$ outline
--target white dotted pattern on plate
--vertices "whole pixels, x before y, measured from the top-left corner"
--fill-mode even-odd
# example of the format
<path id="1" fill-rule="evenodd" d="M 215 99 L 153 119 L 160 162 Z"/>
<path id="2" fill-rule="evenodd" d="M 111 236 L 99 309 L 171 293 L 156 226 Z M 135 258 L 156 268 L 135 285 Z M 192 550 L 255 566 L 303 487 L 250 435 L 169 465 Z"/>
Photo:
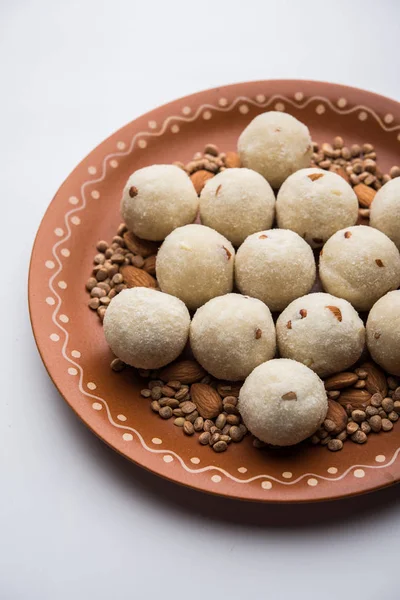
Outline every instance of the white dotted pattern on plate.
<path id="1" fill-rule="evenodd" d="M 243 116 L 249 112 L 249 105 L 267 107 L 272 105 L 277 111 L 285 111 L 288 105 L 296 106 L 304 100 L 304 93 L 299 91 L 294 94 L 294 100 L 278 95 L 268 98 L 262 93 L 257 94 L 254 99 L 239 96 L 229 106 L 229 101 L 222 96 L 218 101 L 218 106 L 206 105 L 198 107 L 193 115 L 192 107 L 186 106 L 182 108 L 183 118 L 173 114 L 165 120 L 158 132 L 154 131 L 157 127 L 157 123 L 151 120 L 148 125 L 152 131 L 137 133 L 132 139 L 128 150 L 125 142 L 119 140 L 116 145 L 119 153 L 107 155 L 103 160 L 100 177 L 86 181 L 81 187 L 82 206 L 78 208 L 79 200 L 78 196 L 70 196 L 67 201 L 74 207 L 65 216 L 66 235 L 63 228 L 58 227 L 53 231 L 60 240 L 53 246 L 52 253 L 59 265 L 58 270 L 50 276 L 49 287 L 54 296 L 47 296 L 46 301 L 49 306 L 55 306 L 54 295 L 58 302 L 52 316 L 53 324 L 59 328 L 66 337 L 61 350 L 64 357 L 72 366 L 67 369 L 69 374 L 75 376 L 79 374 L 79 386 L 81 393 L 93 399 L 92 406 L 93 410 L 101 412 L 105 407 L 109 423 L 115 427 L 123 429 L 122 439 L 127 442 L 133 441 L 133 432 L 144 448 L 151 452 L 161 453 L 164 464 L 174 463 L 175 457 L 184 469 L 192 473 L 197 473 L 213 470 L 212 483 L 220 483 L 223 475 L 239 483 L 249 483 L 260 479 L 262 489 L 267 490 L 271 489 L 274 482 L 286 485 L 293 485 L 305 479 L 309 486 L 314 487 L 318 485 L 319 480 L 338 481 L 352 472 L 354 477 L 360 479 L 365 477 L 367 469 L 387 467 L 395 461 L 400 451 L 399 447 L 391 459 L 385 464 L 386 457 L 380 454 L 375 457 L 376 465 L 353 465 L 337 477 L 338 469 L 332 466 L 327 469 L 330 477 L 316 474 L 305 474 L 293 479 L 293 473 L 286 471 L 282 473 L 283 480 L 262 474 L 245 479 L 241 479 L 221 468 L 211 465 L 197 469 L 193 469 L 186 465 L 182 458 L 174 452 L 149 447 L 139 432 L 133 428 L 120 424 L 128 419 L 122 414 L 117 416 L 118 424 L 113 418 L 106 400 L 87 392 L 83 386 L 83 368 L 65 353 L 70 335 L 60 323 L 67 324 L 70 319 L 64 314 L 58 314 L 63 301 L 53 287 L 54 279 L 62 272 L 62 264 L 57 254 L 57 248 L 71 237 L 71 231 L 68 219 L 75 225 L 80 225 L 81 219 L 76 215 L 71 216 L 74 212 L 84 210 L 87 204 L 86 195 L 86 186 L 101 183 L 105 177 L 107 160 L 114 169 L 118 166 L 117 157 L 129 155 L 136 145 L 143 150 L 148 146 L 145 137 L 160 136 L 164 134 L 172 120 L 176 122 L 170 126 L 171 133 L 179 133 L 180 128 L 176 121 L 194 121 L 201 116 L 205 121 L 213 118 L 212 110 L 229 111 L 236 107 Z M 336 107 L 329 99 L 318 97 L 310 97 L 304 101 L 300 108 L 305 108 L 309 103 L 317 101 L 315 109 L 318 114 L 322 114 L 328 109 L 340 114 L 356 113 L 358 119 L 364 121 L 371 115 L 386 132 L 399 131 L 400 125 L 389 127 L 395 118 L 389 112 L 382 119 L 372 110 L 364 106 L 357 106 L 347 109 L 347 99 L 342 97 L 337 100 Z M 101 197 L 100 191 L 93 188 L 90 192 L 91 198 L 96 200 Z M 55 269 L 56 263 L 52 260 L 46 260 L 45 267 L 51 271 Z M 87 169 L 89 175 L 96 176 L 98 168 L 91 164 Z M 94 382 L 89 381 L 85 387 L 92 392 L 98 388 Z M 54 342 L 60 341 L 60 334 L 53 332 L 49 337 Z M 71 253 L 65 248 L 60 251 L 61 256 L 68 257 Z M 80 351 L 74 350 L 70 353 L 73 358 L 80 358 Z M 159 438 L 152 438 L 153 445 L 161 445 L 163 441 Z M 241 474 L 247 473 L 248 468 L 241 466 L 236 470 Z M 193 457 L 189 460 L 195 465 L 200 464 L 200 458 Z M 60 281 L 57 286 L 62 289 L 67 288 L 67 282 Z M 400 132 L 396 136 L 400 142 Z"/>

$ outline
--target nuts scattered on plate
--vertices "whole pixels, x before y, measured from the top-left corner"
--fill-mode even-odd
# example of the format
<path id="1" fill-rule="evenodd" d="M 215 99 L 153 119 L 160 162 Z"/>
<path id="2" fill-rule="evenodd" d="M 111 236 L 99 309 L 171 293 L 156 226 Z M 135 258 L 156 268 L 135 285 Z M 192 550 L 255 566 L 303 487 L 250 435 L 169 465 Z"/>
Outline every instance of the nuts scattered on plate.
<path id="1" fill-rule="evenodd" d="M 376 152 L 371 144 L 347 146 L 339 136 L 330 144 L 312 144 L 306 127 L 286 113 L 267 113 L 254 119 L 239 138 L 239 153 L 222 151 L 210 143 L 187 164 L 157 165 L 134 172 L 125 187 L 121 209 L 129 228 L 122 222 L 111 242 L 97 242 L 93 270 L 86 284 L 89 308 L 105 321 L 106 338 L 117 356 L 110 366 L 117 373 L 131 363 L 142 377 L 151 378 L 141 394 L 153 412 L 216 452 L 225 452 L 231 443 L 240 443 L 249 433 L 240 415 L 255 435 L 253 445 L 258 448 L 297 443 L 310 435 L 311 444 L 326 446 L 332 453 L 341 450 L 346 440 L 366 444 L 369 435 L 391 431 L 400 414 L 400 364 L 393 321 L 399 290 L 387 293 L 400 285 L 400 261 L 393 203 L 400 169 L 394 166 L 387 175 L 378 168 Z M 315 263 L 311 249 L 325 244 L 320 253 L 321 280 L 327 292 L 334 293 L 324 305 L 324 317 L 316 320 L 314 301 L 324 294 L 306 296 L 315 281 Z M 284 386 L 276 404 L 268 404 L 276 388 L 263 400 L 268 384 L 259 385 L 257 374 L 265 371 Z M 393 374 L 387 374 L 373 361 L 364 362 L 364 325 L 354 309 L 369 310 L 376 301 L 367 323 L 368 347 L 374 359 Z M 199 310 L 192 322 L 191 345 L 199 361 L 178 359 L 188 337 L 190 318 L 188 310 Z M 277 321 L 280 353 L 301 362 L 274 359 L 275 329 L 266 304 L 273 311 L 284 311 Z M 257 311 L 231 310 L 230 297 L 256 303 L 268 311 L 268 319 Z M 272 229 L 275 201 L 271 186 L 276 189 L 285 181 L 278 195 L 278 224 L 296 231 Z M 278 366 L 293 362 L 299 374 L 291 376 Z M 199 204 L 204 225 L 192 224 Z M 316 402 L 308 408 L 307 400 L 315 386 Z M 372 227 L 354 227 L 354 221 L 367 226 L 370 215 Z M 234 276 L 242 295 L 234 294 Z M 285 152 L 279 157 L 275 150 L 283 145 Z M 237 381 L 216 380 L 212 375 Z M 307 376 L 315 382 L 308 389 Z M 300 193 L 302 185 L 312 192 Z M 306 339 L 307 352 L 300 351 Z M 233 246 L 241 244 L 236 255 Z"/>

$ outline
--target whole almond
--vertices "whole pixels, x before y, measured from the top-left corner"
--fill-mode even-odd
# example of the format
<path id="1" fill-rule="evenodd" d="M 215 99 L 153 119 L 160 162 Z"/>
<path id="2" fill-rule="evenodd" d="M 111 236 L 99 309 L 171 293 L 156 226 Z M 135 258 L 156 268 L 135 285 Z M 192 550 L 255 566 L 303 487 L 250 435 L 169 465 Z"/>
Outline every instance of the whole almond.
<path id="1" fill-rule="evenodd" d="M 348 418 L 345 409 L 337 402 L 332 400 L 328 400 L 328 410 L 326 418 L 332 421 L 336 426 L 331 433 L 335 435 L 338 434 L 346 428 Z"/>
<path id="2" fill-rule="evenodd" d="M 388 387 L 386 378 L 384 373 L 375 363 L 371 362 L 366 362 L 361 365 L 361 368 L 365 370 L 368 374 L 365 380 L 366 384 L 365 389 L 372 395 L 376 393 L 380 393 L 384 398 L 387 396 L 388 391 Z"/>
<path id="3" fill-rule="evenodd" d="M 342 372 L 329 377 L 324 381 L 326 391 L 337 390 L 354 385 L 358 381 L 358 377 L 355 373 L 347 372 Z"/>
<path id="4" fill-rule="evenodd" d="M 198 195 L 200 195 L 201 192 L 204 187 L 205 183 L 214 176 L 214 174 L 206 170 L 202 169 L 195 172 L 191 175 L 190 174 L 190 178 L 193 184 Z"/>
<path id="5" fill-rule="evenodd" d="M 207 384 L 196 383 L 191 386 L 191 394 L 192 402 L 195 404 L 198 411 L 201 416 L 206 419 L 211 419 L 217 417 L 222 411 L 222 401 L 220 396 L 216 390 Z"/>
<path id="6" fill-rule="evenodd" d="M 375 190 L 368 186 L 363 183 L 360 183 L 352 188 L 356 194 L 360 205 L 364 208 L 369 208 L 376 194 L 376 190 Z"/>
<path id="7" fill-rule="evenodd" d="M 124 278 L 124 282 L 128 288 L 138 287 L 157 288 L 157 283 L 154 277 L 142 270 L 133 266 L 127 265 L 120 268 L 120 272 Z"/>
<path id="8" fill-rule="evenodd" d="M 239 156 L 236 152 L 228 151 L 226 154 L 225 160 L 225 164 L 227 168 L 239 168 L 241 165 L 240 157 Z"/>
<path id="9" fill-rule="evenodd" d="M 347 388 L 342 391 L 338 401 L 343 407 L 349 404 L 354 408 L 365 408 L 368 404 L 372 394 L 365 389 Z"/>
<path id="10" fill-rule="evenodd" d="M 150 274 L 151 275 L 156 275 L 156 255 L 151 255 L 144 260 L 143 270 Z"/>
<path id="11" fill-rule="evenodd" d="M 159 375 L 162 380 L 167 382 L 173 380 L 186 384 L 194 383 L 200 381 L 206 374 L 205 370 L 194 360 L 183 360 L 170 364 L 161 371 Z"/>
<path id="12" fill-rule="evenodd" d="M 130 252 L 136 254 L 140 255 L 144 258 L 157 253 L 158 249 L 157 243 L 147 240 L 142 239 L 138 237 L 132 232 L 127 231 L 123 236 L 124 241 L 126 246 Z"/>

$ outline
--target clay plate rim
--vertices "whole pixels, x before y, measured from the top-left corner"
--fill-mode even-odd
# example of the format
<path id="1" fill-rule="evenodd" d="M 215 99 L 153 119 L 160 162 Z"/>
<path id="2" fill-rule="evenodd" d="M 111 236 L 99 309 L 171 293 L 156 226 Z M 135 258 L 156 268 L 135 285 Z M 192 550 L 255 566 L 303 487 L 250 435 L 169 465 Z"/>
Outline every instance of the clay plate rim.
<path id="1" fill-rule="evenodd" d="M 110 136 L 83 159 L 62 185 L 54 197 L 41 222 L 33 247 L 29 273 L 29 309 L 32 326 L 37 346 L 47 371 L 59 392 L 74 411 L 95 434 L 125 457 L 153 472 L 175 482 L 217 495 L 267 502 L 308 502 L 346 497 L 385 487 L 400 480 L 400 469 L 396 462 L 400 448 L 395 449 L 395 431 L 390 437 L 394 443 L 388 443 L 388 435 L 383 446 L 391 450 L 389 464 L 379 465 L 352 465 L 347 476 L 343 476 L 341 483 L 334 478 L 327 478 L 325 472 L 323 479 L 334 482 L 330 488 L 306 487 L 300 495 L 285 495 L 285 480 L 278 481 L 278 485 L 267 493 L 255 490 L 244 493 L 222 476 L 219 486 L 199 477 L 189 476 L 178 464 L 179 474 L 176 468 L 171 471 L 162 459 L 156 464 L 137 454 L 133 443 L 128 449 L 122 444 L 117 442 L 103 422 L 96 419 L 94 414 L 81 405 L 65 380 L 66 376 L 61 374 L 58 361 L 54 359 L 54 344 L 43 337 L 44 322 L 43 307 L 38 298 L 38 291 L 46 281 L 39 267 L 40 258 L 43 253 L 41 237 L 54 219 L 54 212 L 59 221 L 65 210 L 64 188 L 75 178 L 82 179 L 80 172 L 89 164 L 99 162 L 94 156 L 100 154 L 104 157 L 104 149 L 109 147 L 119 137 L 125 137 L 130 132 L 129 138 L 139 128 L 149 134 L 147 123 L 168 115 L 164 122 L 173 120 L 199 123 L 201 110 L 209 107 L 213 110 L 226 112 L 238 107 L 243 118 L 249 111 L 240 110 L 241 106 L 259 107 L 261 113 L 265 104 L 275 97 L 280 98 L 291 108 L 316 103 L 315 112 L 321 116 L 330 109 L 338 114 L 354 115 L 363 125 L 364 142 L 368 134 L 363 122 L 368 118 L 380 126 L 381 130 L 389 134 L 400 130 L 400 104 L 382 96 L 354 88 L 321 82 L 286 80 L 271 80 L 237 84 L 208 90 L 182 98 L 155 109 L 133 121 Z M 182 117 L 182 105 L 195 107 L 199 115 L 197 119 Z M 360 478 L 354 486 L 355 480 L 348 477 L 357 470 L 362 471 L 362 466 L 373 476 Z M 211 465 L 207 472 L 217 474 L 219 467 Z M 163 448 L 157 452 L 163 456 L 168 455 L 168 450 Z M 216 104 L 219 97 L 227 100 L 227 104 Z M 193 454 L 196 454 L 197 442 L 190 440 L 193 445 Z M 337 99 L 338 110 L 333 106 L 332 97 Z M 265 102 L 258 101 L 257 97 L 264 97 Z M 310 478 L 313 474 L 319 479 L 320 474 L 309 473 Z M 209 463 L 215 462 L 215 457 L 210 457 Z M 345 99 L 345 104 L 340 106 L 339 101 Z M 240 488 L 246 488 L 249 484 L 243 483 Z M 366 452 L 365 461 L 371 458 Z M 149 157 L 145 164 L 152 164 Z M 170 161 L 179 158 L 171 156 Z M 333 455 L 340 458 L 340 453 Z M 263 481 L 270 481 L 267 476 Z"/>

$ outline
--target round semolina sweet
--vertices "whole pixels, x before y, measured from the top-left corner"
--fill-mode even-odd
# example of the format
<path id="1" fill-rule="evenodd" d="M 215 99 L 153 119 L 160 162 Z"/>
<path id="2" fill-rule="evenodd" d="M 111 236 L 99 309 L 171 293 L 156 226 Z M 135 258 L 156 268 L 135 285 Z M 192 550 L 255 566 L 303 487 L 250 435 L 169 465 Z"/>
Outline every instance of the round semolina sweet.
<path id="1" fill-rule="evenodd" d="M 301 363 L 288 359 L 275 359 L 264 363 L 255 368 L 245 381 L 240 391 L 238 405 L 244 423 L 251 433 L 261 440 L 269 444 L 280 446 L 287 446 L 299 443 L 313 434 L 319 427 L 326 417 L 328 406 L 327 397 L 323 382 L 313 371 Z"/>
<path id="2" fill-rule="evenodd" d="M 233 381 L 244 380 L 256 366 L 274 357 L 276 349 L 276 339 L 275 328 L 269 308 L 259 300 L 233 293 L 214 298 L 198 309 L 192 321 L 190 329 L 190 341 L 192 350 L 196 359 L 203 367 L 216 378 Z"/>
<path id="3" fill-rule="evenodd" d="M 400 290 L 395 290 L 388 293 L 377 301 L 372 308 L 369 314 L 366 326 L 367 340 L 367 345 L 370 353 L 375 362 L 391 374 L 396 375 L 400 375 Z"/>
<path id="4" fill-rule="evenodd" d="M 238 141 L 238 152 L 243 166 L 256 171 L 266 178 L 272 187 L 276 189 L 293 173 L 298 170 L 309 166 L 312 154 L 312 143 L 309 131 L 305 125 L 289 114 L 282 112 L 269 111 L 254 118 L 241 134 Z"/>
<path id="5" fill-rule="evenodd" d="M 200 195 L 200 216 L 203 224 L 213 228 L 230 240 L 234 246 L 239 246 L 247 236 L 257 231 L 270 228 L 273 223 L 275 211 L 275 197 L 272 189 L 268 182 L 258 173 L 252 170 L 244 168 L 229 168 L 208 180 Z"/>
<path id="6" fill-rule="evenodd" d="M 282 311 L 293 299 L 308 293 L 311 289 L 314 283 L 316 275 L 316 269 L 313 252 L 308 244 L 296 233 L 290 230 L 275 229 L 259 232 L 248 237 L 238 250 L 235 261 L 235 277 L 237 286 L 241 292 L 263 301 L 273 311 Z"/>
<path id="7" fill-rule="evenodd" d="M 276 323 L 279 352 L 282 357 L 296 360 L 304 364 L 322 377 L 345 370 L 354 364 L 361 356 L 365 343 L 365 333 L 364 324 L 351 304 L 345 300 L 325 293 L 313 293 L 294 300 L 282 313 Z"/>
<path id="8" fill-rule="evenodd" d="M 278 227 L 294 230 L 314 248 L 322 246 L 334 233 L 342 228 L 355 225 L 358 218 L 358 199 L 350 185 L 338 174 L 317 168 L 309 168 L 300 170 L 288 177 L 279 190 L 276 206 Z"/>
<path id="9" fill-rule="evenodd" d="M 161 241 L 172 231 L 178 227 L 193 222 L 197 213 L 199 201 L 194 187 L 188 175 L 179 167 L 172 165 L 152 165 L 135 171 L 129 178 L 124 189 L 121 204 L 121 214 L 129 230 L 141 238 L 156 241 Z"/>
<path id="10" fill-rule="evenodd" d="M 359 311 L 369 310 L 376 301 L 390 290 L 394 290 L 400 285 L 400 256 L 395 244 L 384 234 L 371 226 L 355 226 L 338 231 L 326 242 L 320 257 L 319 273 L 324 289 L 331 294 L 346 299 Z"/>
<path id="11" fill-rule="evenodd" d="M 161 246 L 157 255 L 156 266 L 157 279 L 161 290 L 178 297 L 184 302 L 189 309 L 195 310 L 212 298 L 231 292 L 233 287 L 233 276 L 235 253 L 233 246 L 227 239 L 214 230 L 203 225 L 193 224 L 175 229 L 165 240 Z"/>
<path id="12" fill-rule="evenodd" d="M 386 183 L 376 194 L 370 208 L 370 225 L 387 235 L 395 244 L 400 251 L 400 178 L 398 177 Z"/>
<path id="13" fill-rule="evenodd" d="M 115 355 L 128 365 L 143 369 L 156 369 L 166 365 L 179 356 L 188 340 L 190 321 L 190 316 L 185 304 L 176 297 L 148 288 L 136 287 L 124 290 L 114 297 L 109 305 L 103 322 L 106 341 Z"/>

